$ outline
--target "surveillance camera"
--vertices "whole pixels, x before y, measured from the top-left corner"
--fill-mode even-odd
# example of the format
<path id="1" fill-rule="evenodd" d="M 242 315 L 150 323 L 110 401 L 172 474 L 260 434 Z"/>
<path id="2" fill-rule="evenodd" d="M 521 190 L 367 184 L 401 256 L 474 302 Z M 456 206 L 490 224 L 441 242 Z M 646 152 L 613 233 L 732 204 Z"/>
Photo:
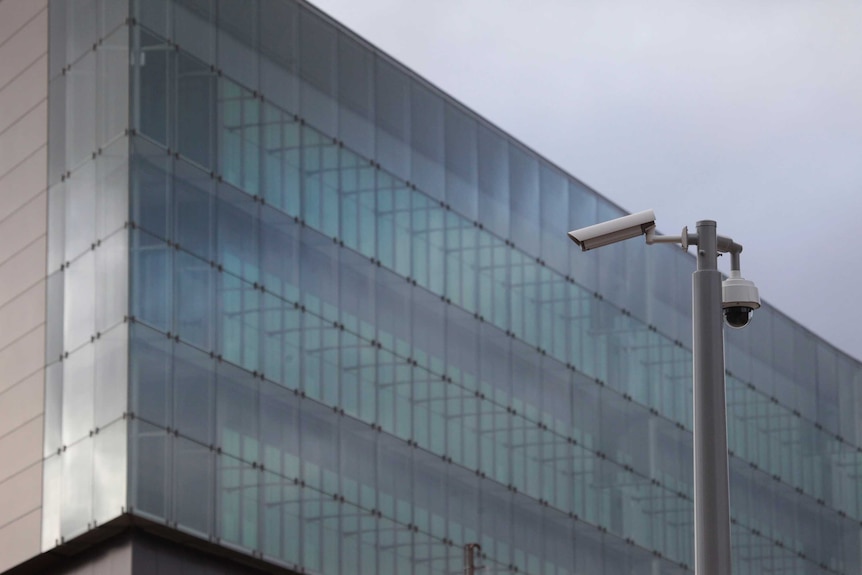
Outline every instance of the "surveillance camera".
<path id="1" fill-rule="evenodd" d="M 758 290 L 754 283 L 741 277 L 739 270 L 731 270 L 729 278 L 722 282 L 722 303 L 725 319 L 728 325 L 733 328 L 743 328 L 750 322 L 752 312 L 761 306 Z"/>
<path id="2" fill-rule="evenodd" d="M 653 210 L 648 210 L 636 213 L 569 232 L 568 236 L 585 251 L 621 241 L 644 234 L 655 225 L 655 216 Z"/>

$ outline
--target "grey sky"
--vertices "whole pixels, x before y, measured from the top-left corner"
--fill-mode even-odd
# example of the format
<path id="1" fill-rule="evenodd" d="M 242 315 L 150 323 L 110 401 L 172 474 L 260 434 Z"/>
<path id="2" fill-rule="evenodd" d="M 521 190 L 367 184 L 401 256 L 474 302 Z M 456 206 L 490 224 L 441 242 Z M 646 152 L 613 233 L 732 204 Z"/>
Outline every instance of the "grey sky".
<path id="1" fill-rule="evenodd" d="M 315 5 L 629 211 L 655 208 L 660 231 L 673 234 L 701 219 L 716 219 L 720 232 L 745 245 L 742 275 L 756 282 L 765 300 L 851 355 L 862 359 L 862 286 L 862 256 L 856 246 L 861 244 L 862 194 L 862 2 L 846 0 L 721 0 L 656 0 L 651 2 L 618 0 L 312 0 Z"/>

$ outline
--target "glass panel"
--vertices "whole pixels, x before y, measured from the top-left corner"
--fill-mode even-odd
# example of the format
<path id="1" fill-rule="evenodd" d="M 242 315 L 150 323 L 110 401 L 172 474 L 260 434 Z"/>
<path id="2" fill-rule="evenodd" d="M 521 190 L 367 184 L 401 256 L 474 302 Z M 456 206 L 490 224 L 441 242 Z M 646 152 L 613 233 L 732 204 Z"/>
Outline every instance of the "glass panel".
<path id="1" fill-rule="evenodd" d="M 445 105 L 445 154 L 446 176 L 446 200 L 456 212 L 471 220 L 477 220 L 478 213 L 478 127 L 475 119 L 448 101 Z"/>
<path id="2" fill-rule="evenodd" d="M 48 0 L 48 11 L 49 41 L 48 45 L 49 67 L 49 79 L 52 81 L 62 74 L 68 61 L 67 52 L 68 52 L 69 34 L 66 23 L 68 18 L 68 11 L 70 4 L 64 0 Z"/>
<path id="3" fill-rule="evenodd" d="M 96 162 L 88 161 L 71 175 L 66 181 L 66 197 L 64 202 L 66 210 L 66 219 L 64 228 L 66 232 L 65 251 L 65 261 L 70 262 L 86 250 L 90 250 L 96 239 L 96 207 L 95 174 Z"/>
<path id="4" fill-rule="evenodd" d="M 351 153 L 342 151 L 340 155 L 340 178 L 341 203 L 343 207 L 340 235 L 346 245 L 364 254 L 375 254 L 377 227 L 377 191 L 375 187 L 375 170 L 366 161 Z"/>
<path id="5" fill-rule="evenodd" d="M 124 25 L 126 20 L 130 14 L 129 4 L 128 0 L 98 0 L 98 6 L 99 22 L 101 29 L 101 38 L 119 26 Z"/>
<path id="6" fill-rule="evenodd" d="M 52 230 L 48 235 L 47 272 L 52 273 L 65 268 L 65 225 L 66 215 L 65 211 L 66 195 L 66 186 L 64 182 L 48 188 L 48 210 L 47 217 L 48 229 Z"/>
<path id="7" fill-rule="evenodd" d="M 98 111 L 95 119 L 97 126 L 97 145 L 102 148 L 129 128 L 129 29 L 124 26 L 102 41 L 96 54 L 96 62 L 98 77 L 98 85 L 95 104 Z M 123 2 L 108 0 L 105 4 L 115 8 L 122 6 Z"/>
<path id="8" fill-rule="evenodd" d="M 311 124 L 329 134 L 337 134 L 336 127 L 337 112 L 336 103 L 336 46 L 337 34 L 334 26 L 304 9 L 300 12 L 299 35 L 299 72 L 302 80 L 301 89 L 301 114 Z"/>
<path id="9" fill-rule="evenodd" d="M 294 302 L 298 299 L 296 288 L 299 283 L 299 268 L 298 257 L 300 245 L 300 229 L 290 220 L 286 220 L 269 207 L 262 207 L 261 212 L 261 220 L 258 224 L 260 233 L 260 256 L 262 280 L 268 290 Z"/>
<path id="10" fill-rule="evenodd" d="M 170 158 L 162 147 L 157 146 L 142 138 L 133 138 L 132 143 L 133 153 L 131 186 L 132 218 L 136 225 L 161 238 L 170 238 L 171 223 L 169 219 L 171 215 L 169 194 L 170 190 L 169 178 L 172 168 Z"/>
<path id="11" fill-rule="evenodd" d="M 211 169 L 214 165 L 213 159 L 215 143 L 212 136 L 216 102 L 215 93 L 215 78 L 209 66 L 181 52 L 177 57 L 176 134 L 176 144 L 180 154 L 199 164 L 206 169 Z"/>
<path id="12" fill-rule="evenodd" d="M 48 156 L 48 184 L 54 186 L 65 179 L 67 168 L 67 124 L 66 119 L 67 109 L 67 84 L 65 75 L 61 75 L 50 80 L 48 87 L 48 131 L 50 135 L 47 142 Z"/>
<path id="13" fill-rule="evenodd" d="M 568 183 L 563 174 L 543 163 L 540 167 L 540 220 L 539 227 L 541 238 L 541 258 L 557 270 L 566 273 L 568 264 L 566 249 L 561 249 L 560 242 L 566 239 L 566 233 L 572 228 L 568 228 L 569 218 L 569 192 Z"/>
<path id="14" fill-rule="evenodd" d="M 61 508 L 64 494 L 62 488 L 64 459 L 58 454 L 45 458 L 43 465 L 42 505 L 41 548 L 43 552 L 58 546 L 61 540 Z"/>
<path id="15" fill-rule="evenodd" d="M 259 81 L 258 68 L 259 57 L 256 51 L 258 47 L 258 1 L 237 3 L 233 0 L 217 0 L 218 22 L 218 66 L 222 72 L 252 90 L 257 90 Z"/>
<path id="16" fill-rule="evenodd" d="M 63 362 L 55 362 L 45 367 L 45 410 L 44 419 L 45 423 L 44 434 L 43 454 L 46 458 L 53 454 L 59 454 L 63 444 L 62 430 L 63 414 L 63 378 L 64 366 Z"/>
<path id="17" fill-rule="evenodd" d="M 73 169 L 83 161 L 90 158 L 97 148 L 96 139 L 96 104 L 97 100 L 96 53 L 91 50 L 68 70 L 66 74 L 66 94 L 67 98 L 66 131 L 66 164 L 68 168 Z"/>
<path id="18" fill-rule="evenodd" d="M 175 260 L 175 275 L 176 281 L 174 306 L 175 330 L 183 340 L 206 350 L 212 349 L 212 303 L 214 296 L 214 277 L 215 272 L 210 263 L 189 255 L 184 252 L 177 252 Z"/>
<path id="19" fill-rule="evenodd" d="M 95 324 L 95 251 L 89 250 L 65 268 L 64 274 L 65 278 L 64 301 L 64 332 L 63 341 L 66 351 L 74 350 L 94 336 L 96 331 Z"/>
<path id="20" fill-rule="evenodd" d="M 260 438 L 262 445 L 262 459 L 266 468 L 291 480 L 300 476 L 300 411 L 300 398 L 293 392 L 265 380 L 261 385 L 260 422 Z"/>
<path id="21" fill-rule="evenodd" d="M 209 64 L 215 64 L 216 60 L 215 56 L 216 34 L 215 19 L 216 9 L 214 5 L 214 0 L 173 0 L 172 4 L 173 12 L 174 40 L 187 52 Z"/>
<path id="22" fill-rule="evenodd" d="M 800 408 L 800 412 L 809 419 L 817 421 L 828 429 L 837 431 L 837 417 L 834 411 L 825 409 L 818 412 L 817 407 L 828 402 L 818 403 L 816 395 L 818 388 L 816 384 L 817 378 L 817 346 L 814 336 L 809 332 L 800 326 L 794 324 L 793 329 L 794 350 L 793 373 L 796 401 Z"/>
<path id="23" fill-rule="evenodd" d="M 322 137 L 311 129 L 304 129 L 302 134 L 303 142 L 303 188 L 302 201 L 303 215 L 308 224 L 330 237 L 336 237 L 339 232 L 339 204 L 338 200 L 339 180 L 338 166 L 339 162 L 339 149 L 335 143 Z"/>
<path id="24" fill-rule="evenodd" d="M 252 286 L 229 274 L 220 274 L 216 279 L 216 299 L 218 303 L 218 315 L 216 327 L 218 333 L 217 348 L 224 359 L 256 373 L 259 367 L 260 348 L 258 344 L 258 338 L 260 331 L 260 297 L 258 291 Z"/>
<path id="25" fill-rule="evenodd" d="M 131 411 L 140 418 L 166 428 L 172 423 L 171 417 L 173 409 L 172 364 L 173 343 L 164 334 L 135 323 L 130 327 L 129 361 L 130 367 L 129 371 Z"/>
<path id="26" fill-rule="evenodd" d="M 218 536 L 225 541 L 251 549 L 257 549 L 259 539 L 258 524 L 259 509 L 258 500 L 260 489 L 261 472 L 250 464 L 226 455 L 217 455 L 216 460 L 216 475 L 217 519 L 219 527 Z"/>
<path id="27" fill-rule="evenodd" d="M 260 0 L 260 56 L 260 78 L 261 90 L 268 100 L 288 111 L 295 112 L 299 110 L 299 81 L 297 77 L 298 61 L 298 35 L 297 30 L 298 8 L 296 4 L 279 0 Z"/>
<path id="28" fill-rule="evenodd" d="M 61 456 L 62 464 L 62 477 L 61 536 L 69 539 L 82 533 L 88 529 L 93 516 L 94 492 L 93 476 L 94 462 L 94 440 L 88 437 L 77 443 L 68 446 Z"/>
<path id="29" fill-rule="evenodd" d="M 479 213 L 483 224 L 496 234 L 504 238 L 508 238 L 510 233 L 509 224 L 510 213 L 509 206 L 509 164 L 507 144 L 498 133 L 484 126 L 480 126 L 478 132 Z"/>
<path id="30" fill-rule="evenodd" d="M 166 490 L 168 483 L 169 462 L 172 457 L 172 446 L 165 429 L 151 425 L 137 418 L 130 424 L 133 438 L 130 442 L 130 448 L 132 465 L 130 469 L 130 503 L 134 511 L 158 518 L 167 519 L 169 495 Z"/>
<path id="31" fill-rule="evenodd" d="M 539 215 L 540 210 L 539 191 L 539 176 L 538 163 L 534 157 L 517 146 L 509 144 L 509 181 L 511 220 L 511 239 L 516 245 L 530 254 L 537 254 L 539 250 L 538 233 L 540 228 Z"/>
<path id="32" fill-rule="evenodd" d="M 66 24 L 67 48 L 67 64 L 76 60 L 80 55 L 93 48 L 99 38 L 99 31 L 97 27 L 97 0 L 67 0 L 68 8 L 65 12 L 67 19 Z"/>
<path id="33" fill-rule="evenodd" d="M 164 40 L 139 30 L 139 51 L 133 63 L 137 82 L 136 98 L 137 126 L 141 133 L 163 145 L 168 147 L 168 119 L 169 85 L 168 78 L 170 57 L 173 51 Z M 143 4 L 137 1 L 137 5 Z"/>
<path id="34" fill-rule="evenodd" d="M 576 229 L 597 223 L 597 201 L 596 194 L 579 182 L 570 179 L 568 184 L 569 192 L 568 231 Z M 569 254 L 569 275 L 580 284 L 586 286 L 595 286 L 597 282 L 596 259 L 586 257 L 576 249 L 570 249 Z"/>
<path id="35" fill-rule="evenodd" d="M 45 354 L 47 361 L 52 362 L 62 358 L 64 350 L 63 342 L 64 328 L 63 320 L 64 316 L 64 289 L 65 277 L 63 271 L 57 271 L 48 276 L 47 283 L 46 334 L 46 350 Z"/>
<path id="36" fill-rule="evenodd" d="M 130 311 L 134 318 L 165 332 L 169 331 L 173 322 L 173 286 L 174 250 L 165 243 L 143 232 L 132 232 L 131 268 L 132 286 Z"/>
<path id="37" fill-rule="evenodd" d="M 212 227 L 214 200 L 213 181 L 209 174 L 199 170 L 184 162 L 176 162 L 174 176 L 175 230 L 174 237 L 182 249 L 208 262 L 213 259 L 212 246 L 214 231 Z"/>
<path id="38" fill-rule="evenodd" d="M 222 447 L 223 452 L 240 458 L 246 461 L 257 461 L 260 456 L 258 441 L 259 435 L 258 403 L 259 399 L 259 380 L 247 372 L 223 362 L 218 365 L 216 377 L 217 403 L 216 426 L 218 444 Z"/>
<path id="39" fill-rule="evenodd" d="M 619 279 L 625 277 L 625 254 L 626 246 L 622 243 L 605 246 L 605 249 L 596 251 L 598 262 L 597 267 L 598 275 L 597 292 L 611 302 L 624 301 L 623 296 L 626 285 Z M 605 199 L 600 198 L 597 207 L 597 221 L 605 221 L 619 217 L 625 213 Z"/>
<path id="40" fill-rule="evenodd" d="M 95 345 L 87 344 L 63 360 L 63 378 L 62 443 L 67 446 L 89 435 L 90 431 L 94 429 L 94 415 Z"/>
<path id="41" fill-rule="evenodd" d="M 126 512 L 127 500 L 126 494 L 127 446 L 127 424 L 125 419 L 120 419 L 106 428 L 100 429 L 93 439 L 93 519 L 100 524 L 104 523 L 121 515 Z"/>
<path id="42" fill-rule="evenodd" d="M 114 421 L 123 420 L 124 415 L 128 410 L 127 404 L 128 390 L 128 331 L 124 322 L 95 340 L 94 424 L 96 428 L 104 427 Z"/>
<path id="43" fill-rule="evenodd" d="M 858 384 L 862 378 L 858 371 L 856 362 L 847 356 L 839 353 L 837 359 L 837 370 L 839 386 L 840 434 L 845 440 L 855 445 L 859 445 L 862 440 L 862 426 L 857 421 L 855 404 L 851 399 L 855 397 L 855 392 L 859 389 Z M 856 505 L 862 505 L 861 501 Z"/>
<path id="44" fill-rule="evenodd" d="M 338 35 L 338 76 L 337 80 L 339 105 L 339 136 L 347 146 L 367 158 L 371 158 L 374 153 L 373 53 L 344 33 Z"/>
<path id="45" fill-rule="evenodd" d="M 173 473 L 172 483 L 174 506 L 174 517 L 181 526 L 204 535 L 211 533 L 214 512 L 213 507 L 214 499 L 213 495 L 215 478 L 214 453 L 208 446 L 179 437 L 173 439 L 174 446 Z"/>
<path id="46" fill-rule="evenodd" d="M 301 494 L 304 490 L 289 479 L 267 470 L 261 475 L 264 486 L 262 490 L 264 504 L 262 512 L 266 535 L 263 542 L 264 553 L 290 564 L 301 564 L 300 548 L 302 540 L 301 515 Z"/>
<path id="47" fill-rule="evenodd" d="M 96 203 L 98 207 L 96 218 L 96 237 L 102 239 L 124 226 L 129 218 L 129 142 L 127 138 L 123 137 L 116 140 L 101 152 L 96 159 Z"/>
<path id="48" fill-rule="evenodd" d="M 787 317 L 777 314 L 773 314 L 772 321 L 772 332 L 768 344 L 772 349 L 772 361 L 775 365 L 771 387 L 758 382 L 758 388 L 769 394 L 776 396 L 781 401 L 797 409 L 801 407 L 796 396 L 796 390 L 792 382 L 792 374 L 794 367 L 794 335 L 792 325 Z M 804 407 L 813 412 L 814 405 Z"/>
<path id="49" fill-rule="evenodd" d="M 184 344 L 178 344 L 173 347 L 172 383 L 171 388 L 173 408 L 173 427 L 185 436 L 202 444 L 209 445 L 214 443 L 213 423 L 215 400 L 215 379 L 213 362 L 209 355 Z"/>
<path id="50" fill-rule="evenodd" d="M 434 198 L 442 200 L 445 196 L 445 185 L 443 165 L 444 157 L 444 124 L 443 101 L 439 96 L 417 81 L 412 81 L 410 90 L 411 98 L 410 104 L 411 120 L 410 126 L 412 158 L 410 179 L 420 190 Z"/>
<path id="51" fill-rule="evenodd" d="M 410 131 L 409 107 L 410 103 L 409 82 L 405 74 L 384 58 L 378 56 L 375 62 L 375 115 L 377 128 L 376 139 L 376 159 L 386 170 L 405 179 L 410 179 L 410 151 L 407 145 Z"/>
<path id="52" fill-rule="evenodd" d="M 136 19 L 143 25 L 164 37 L 168 37 L 168 24 L 169 0 L 150 0 L 142 1 L 132 0 L 133 8 Z"/>
<path id="53" fill-rule="evenodd" d="M 123 320 L 128 314 L 128 266 L 129 252 L 128 231 L 121 229 L 105 240 L 94 250 L 96 283 L 95 297 L 98 302 L 95 311 L 95 326 L 97 334 L 110 328 Z"/>
<path id="54" fill-rule="evenodd" d="M 250 194 L 258 194 L 261 175 L 261 133 L 260 126 L 261 118 L 260 101 L 253 93 L 227 81 L 220 83 L 220 133 L 222 140 L 219 151 L 220 170 L 225 180 L 244 190 Z"/>

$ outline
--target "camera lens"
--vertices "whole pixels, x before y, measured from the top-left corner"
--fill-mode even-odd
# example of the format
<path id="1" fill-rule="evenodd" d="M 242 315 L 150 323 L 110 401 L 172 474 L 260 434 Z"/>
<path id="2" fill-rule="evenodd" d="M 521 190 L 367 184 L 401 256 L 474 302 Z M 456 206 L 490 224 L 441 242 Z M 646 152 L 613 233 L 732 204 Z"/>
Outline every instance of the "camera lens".
<path id="1" fill-rule="evenodd" d="M 741 328 L 749 324 L 751 312 L 754 310 L 750 307 L 740 306 L 734 306 L 732 307 L 725 308 L 725 318 L 728 325 L 734 328 Z"/>

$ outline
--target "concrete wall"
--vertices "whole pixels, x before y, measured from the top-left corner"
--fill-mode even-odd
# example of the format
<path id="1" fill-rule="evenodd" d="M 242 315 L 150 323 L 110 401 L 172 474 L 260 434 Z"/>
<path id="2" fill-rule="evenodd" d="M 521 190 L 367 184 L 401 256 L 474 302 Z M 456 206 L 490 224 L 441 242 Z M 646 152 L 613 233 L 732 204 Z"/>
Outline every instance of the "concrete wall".
<path id="1" fill-rule="evenodd" d="M 41 527 L 46 295 L 47 166 L 48 0 L 0 0 L 0 572 L 40 553 Z"/>

